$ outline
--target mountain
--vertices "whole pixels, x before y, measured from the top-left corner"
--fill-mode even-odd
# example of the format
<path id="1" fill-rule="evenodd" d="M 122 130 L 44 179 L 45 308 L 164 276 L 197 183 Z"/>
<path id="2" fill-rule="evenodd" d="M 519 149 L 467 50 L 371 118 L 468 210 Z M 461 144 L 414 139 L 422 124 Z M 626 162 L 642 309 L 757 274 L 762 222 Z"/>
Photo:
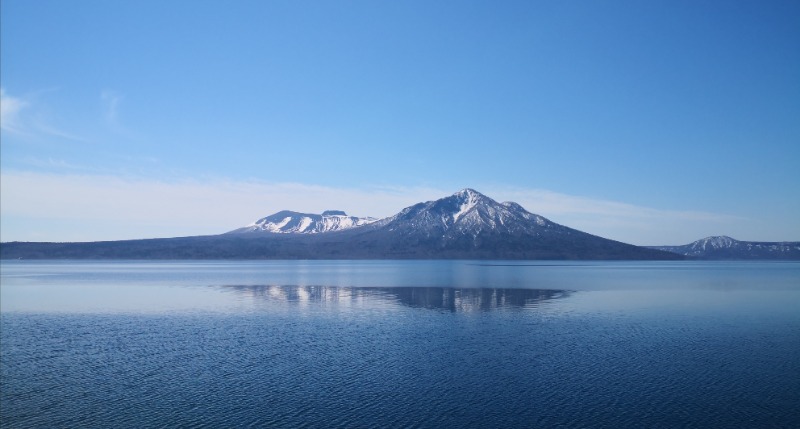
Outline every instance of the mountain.
<path id="1" fill-rule="evenodd" d="M 555 223 L 541 216 L 528 212 L 521 205 L 511 202 L 500 203 L 472 189 L 465 189 L 450 196 L 438 200 L 421 203 L 408 207 L 395 215 L 366 226 L 348 231 L 348 239 L 373 252 L 389 258 L 452 259 L 673 259 L 674 255 L 602 238 Z"/>
<path id="2" fill-rule="evenodd" d="M 472 189 L 465 189 L 447 197 L 413 205 L 388 218 L 378 220 L 350 217 L 343 212 L 333 211 L 315 215 L 285 211 L 260 219 L 251 225 L 220 235 L 191 237 L 82 243 L 1 243 L 0 258 L 151 259 L 464 259 L 630 260 L 683 259 L 682 255 L 632 245 L 602 238 L 561 225 L 527 211 L 518 204 L 510 202 L 500 203 Z"/>
<path id="3" fill-rule="evenodd" d="M 800 242 L 760 242 L 740 241 L 727 236 L 711 236 L 686 245 L 674 246 L 650 246 L 650 248 L 674 253 L 692 258 L 722 260 L 800 260 Z"/>
<path id="4" fill-rule="evenodd" d="M 518 204 L 511 202 L 499 203 L 472 189 L 465 189 L 448 197 L 415 205 L 404 209 L 396 215 L 381 222 L 383 228 L 392 231 L 398 231 L 402 234 L 430 237 L 441 235 L 447 241 L 457 240 L 464 236 L 478 237 L 484 234 L 536 235 L 555 226 L 555 224 L 542 217 L 528 212 Z"/>
<path id="5" fill-rule="evenodd" d="M 336 210 L 329 210 L 320 214 L 311 214 L 288 211 L 282 211 L 260 219 L 249 225 L 229 232 L 228 234 L 259 233 L 291 233 L 314 234 L 343 230 L 368 224 L 376 221 L 379 219 L 369 217 L 363 218 L 348 216 L 345 212 Z"/>

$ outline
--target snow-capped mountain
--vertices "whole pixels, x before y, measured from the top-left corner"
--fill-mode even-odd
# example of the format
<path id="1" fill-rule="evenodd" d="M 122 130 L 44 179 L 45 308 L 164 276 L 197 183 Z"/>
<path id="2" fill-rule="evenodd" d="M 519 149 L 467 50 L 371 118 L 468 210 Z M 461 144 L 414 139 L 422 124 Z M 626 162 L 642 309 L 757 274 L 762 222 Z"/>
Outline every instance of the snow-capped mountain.
<path id="1" fill-rule="evenodd" d="M 404 209 L 395 215 L 361 228 L 356 228 L 348 232 L 361 246 L 388 257 L 427 258 L 556 259 L 671 259 L 669 254 L 609 240 L 563 226 L 528 211 L 518 204 L 511 202 L 500 203 L 472 189 L 464 189 L 454 194 L 438 200 L 419 203 Z"/>
<path id="2" fill-rule="evenodd" d="M 599 237 L 558 224 L 526 210 L 518 204 L 510 202 L 500 203 L 472 189 L 464 189 L 452 195 L 433 201 L 419 203 L 401 210 L 398 214 L 381 220 L 353 217 L 339 211 L 328 211 L 320 215 L 283 211 L 261 219 L 248 226 L 221 235 L 89 243 L 6 243 L 0 246 L 0 257 L 7 259 L 17 258 L 186 259 L 476 259 L 556 260 L 597 259 L 620 260 L 684 259 L 682 255 L 627 244 Z"/>
<path id="3" fill-rule="evenodd" d="M 365 225 L 375 222 L 377 218 L 348 216 L 344 211 L 329 210 L 319 214 L 312 214 L 289 211 L 282 211 L 260 219 L 249 225 L 229 232 L 229 233 L 288 233 L 311 234 L 339 231 Z"/>
<path id="4" fill-rule="evenodd" d="M 248 257 L 303 259 L 327 258 L 336 259 L 598 259 L 683 259 L 680 255 L 635 246 L 599 237 L 561 225 L 528 211 L 518 204 L 511 202 L 500 203 L 472 189 L 467 188 L 438 200 L 419 203 L 406 208 L 393 216 L 379 220 L 349 217 L 342 212 L 331 211 L 316 215 L 285 211 L 260 219 L 253 224 L 222 236 L 229 237 L 251 237 L 238 245 L 238 251 Z"/>
<path id="5" fill-rule="evenodd" d="M 464 189 L 448 197 L 417 204 L 404 209 L 396 215 L 382 220 L 377 224 L 391 231 L 400 231 L 404 233 L 432 237 L 456 237 L 465 235 L 475 237 L 483 233 L 534 234 L 553 228 L 555 224 L 540 216 L 528 212 L 518 204 L 511 202 L 500 203 L 472 189 Z"/>
<path id="6" fill-rule="evenodd" d="M 711 236 L 696 241 L 689 244 L 677 246 L 650 246 L 650 248 L 674 253 L 694 258 L 705 259 L 764 259 L 787 260 L 800 260 L 800 242 L 760 242 L 740 241 L 727 236 Z"/>

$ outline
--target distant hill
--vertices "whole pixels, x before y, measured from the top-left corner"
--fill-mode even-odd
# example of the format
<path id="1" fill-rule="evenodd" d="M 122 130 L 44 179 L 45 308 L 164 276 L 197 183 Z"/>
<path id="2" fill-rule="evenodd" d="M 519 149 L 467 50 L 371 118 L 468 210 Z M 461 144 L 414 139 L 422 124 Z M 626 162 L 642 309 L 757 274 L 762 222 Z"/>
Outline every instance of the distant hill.
<path id="1" fill-rule="evenodd" d="M 380 220 L 349 217 L 342 212 L 326 212 L 319 216 L 286 211 L 261 219 L 253 224 L 221 235 L 190 237 L 81 243 L 1 243 L 0 259 L 41 259 L 46 258 L 69 259 L 462 259 L 635 260 L 684 259 L 681 255 L 660 250 L 635 246 L 599 237 L 564 226 L 527 211 L 518 204 L 511 202 L 500 203 L 472 189 L 466 189 L 438 200 L 419 203 L 404 209 L 394 216 Z"/>
<path id="2" fill-rule="evenodd" d="M 800 242 L 761 242 L 741 241 L 725 236 L 711 236 L 686 245 L 674 246 L 651 246 L 650 248 L 674 253 L 692 258 L 714 260 L 800 260 Z"/>

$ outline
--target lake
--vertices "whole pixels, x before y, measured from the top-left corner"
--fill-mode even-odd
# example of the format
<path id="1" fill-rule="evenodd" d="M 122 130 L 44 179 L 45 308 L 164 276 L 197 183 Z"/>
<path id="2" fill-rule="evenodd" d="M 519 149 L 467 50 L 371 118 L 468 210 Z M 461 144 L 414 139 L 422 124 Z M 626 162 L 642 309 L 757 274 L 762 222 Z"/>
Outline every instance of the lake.
<path id="1" fill-rule="evenodd" d="M 115 427 L 419 427 L 757 427 L 798 428 L 800 420 L 800 263 L 784 262 L 334 261 L 88 261 L 2 261 L 0 268 L 0 428 Z"/>

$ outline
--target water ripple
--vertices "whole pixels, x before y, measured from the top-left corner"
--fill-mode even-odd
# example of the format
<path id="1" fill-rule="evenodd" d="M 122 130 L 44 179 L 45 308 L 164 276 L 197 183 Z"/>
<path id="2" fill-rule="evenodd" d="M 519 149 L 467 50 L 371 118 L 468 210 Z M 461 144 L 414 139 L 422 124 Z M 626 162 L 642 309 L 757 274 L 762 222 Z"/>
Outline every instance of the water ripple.
<path id="1" fill-rule="evenodd" d="M 0 428 L 100 427 L 276 427 L 280 428 L 355 427 L 800 427 L 800 377 L 800 317 L 794 315 L 689 312 L 631 313 L 557 313 L 541 318 L 558 295 L 538 292 L 519 297 L 502 289 L 462 293 L 462 297 L 505 305 L 494 307 L 481 304 L 458 308 L 437 297 L 455 296 L 455 290 L 324 290 L 287 291 L 285 297 L 318 296 L 319 301 L 307 300 L 314 311 L 304 312 L 295 299 L 275 300 L 271 287 L 232 287 L 228 290 L 258 299 L 286 310 L 244 313 L 114 314 L 43 314 L 7 313 L 0 315 L 0 381 Z M 342 307 L 364 296 L 389 304 L 392 312 L 368 302 L 344 312 Z M 527 304 L 541 298 L 540 307 Z"/>

